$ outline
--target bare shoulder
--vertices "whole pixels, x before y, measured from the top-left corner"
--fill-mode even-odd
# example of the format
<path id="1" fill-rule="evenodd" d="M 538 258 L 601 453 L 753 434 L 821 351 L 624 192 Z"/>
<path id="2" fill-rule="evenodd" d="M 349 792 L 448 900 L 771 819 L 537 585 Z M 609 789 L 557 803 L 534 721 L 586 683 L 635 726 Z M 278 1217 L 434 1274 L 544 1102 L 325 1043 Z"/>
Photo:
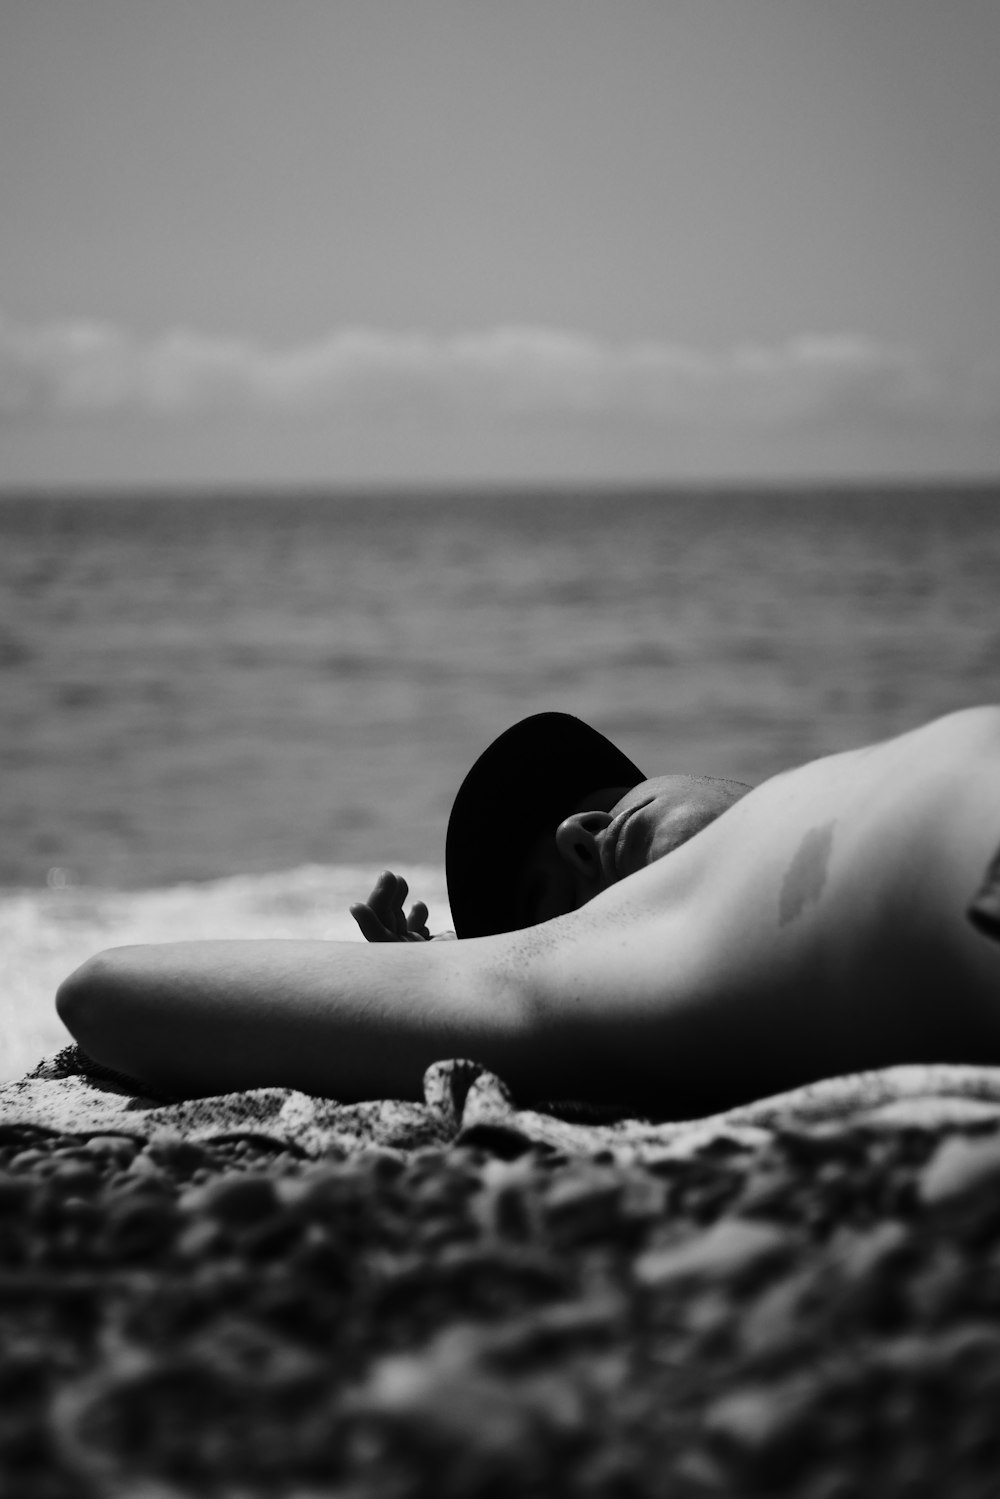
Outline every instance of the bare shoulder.
<path id="1" fill-rule="evenodd" d="M 724 1056 L 730 1057 L 742 1083 L 752 1074 L 760 1086 L 780 1087 L 807 1076 L 923 1059 L 1000 1060 L 1000 941 L 983 936 L 968 919 L 969 906 L 1000 846 L 1000 708 L 969 709 L 864 749 L 846 751 L 789 771 L 751 792 L 689 843 L 605 892 L 581 911 L 552 923 L 524 955 L 533 980 L 546 976 L 557 1011 L 602 1059 L 627 1052 L 631 1065 L 655 1057 L 657 1074 L 679 1088 L 693 1059 L 721 1083 Z M 684 1059 L 676 1073 L 666 1058 Z"/>
<path id="2" fill-rule="evenodd" d="M 978 705 L 949 713 L 874 747 L 895 755 L 912 756 L 911 769 L 918 777 L 922 768 L 929 774 L 935 767 L 957 763 L 970 764 L 982 759 L 994 762 L 1000 750 L 1000 705 Z"/>

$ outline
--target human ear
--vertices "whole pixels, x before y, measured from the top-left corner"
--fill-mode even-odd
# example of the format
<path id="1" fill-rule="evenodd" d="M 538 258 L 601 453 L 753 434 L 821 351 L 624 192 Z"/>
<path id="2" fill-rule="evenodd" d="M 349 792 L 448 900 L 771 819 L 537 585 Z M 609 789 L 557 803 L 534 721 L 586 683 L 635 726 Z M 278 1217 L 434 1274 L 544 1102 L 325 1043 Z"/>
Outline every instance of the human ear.
<path id="1" fill-rule="evenodd" d="M 611 812 L 596 811 L 576 812 L 563 821 L 556 830 L 555 839 L 557 851 L 565 863 L 585 880 L 599 882 L 602 873 L 599 838 L 613 820 Z"/>

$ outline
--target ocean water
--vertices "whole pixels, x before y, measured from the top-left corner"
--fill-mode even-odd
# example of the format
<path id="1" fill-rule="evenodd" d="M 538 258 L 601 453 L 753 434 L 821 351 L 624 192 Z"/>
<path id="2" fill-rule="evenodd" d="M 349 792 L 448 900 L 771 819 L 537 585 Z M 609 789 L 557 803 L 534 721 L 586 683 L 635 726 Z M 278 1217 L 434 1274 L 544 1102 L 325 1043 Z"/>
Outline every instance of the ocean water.
<path id="1" fill-rule="evenodd" d="M 79 953 L 142 933 L 344 935 L 343 906 L 381 867 L 422 868 L 437 913 L 446 918 L 440 874 L 450 799 L 470 762 L 496 733 L 522 715 L 553 707 L 577 713 L 612 735 L 649 774 L 688 770 L 756 781 L 796 762 L 901 730 L 950 709 L 1000 697 L 1000 487 L 938 487 L 764 492 L 646 491 L 367 494 L 11 495 L 0 497 L 0 930 L 7 989 L 48 1004 L 55 967 Z M 167 897 L 180 884 L 191 899 Z"/>
<path id="2" fill-rule="evenodd" d="M 948 709 L 1000 696 L 1000 490 L 916 491 L 406 495 L 27 496 L 0 500 L 0 885 L 44 886 L 47 879 L 128 889 L 312 864 L 439 863 L 450 800 L 465 768 L 491 737 L 519 715 L 554 707 L 578 713 L 613 735 L 649 773 L 691 770 L 757 780 L 799 760 L 893 732 Z"/>

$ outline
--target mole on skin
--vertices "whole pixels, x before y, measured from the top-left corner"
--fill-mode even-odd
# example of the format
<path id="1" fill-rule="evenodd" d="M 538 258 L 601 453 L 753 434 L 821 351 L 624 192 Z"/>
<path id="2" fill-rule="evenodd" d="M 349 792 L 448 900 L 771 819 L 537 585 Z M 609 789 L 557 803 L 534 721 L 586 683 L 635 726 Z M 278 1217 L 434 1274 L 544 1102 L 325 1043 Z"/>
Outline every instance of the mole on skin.
<path id="1" fill-rule="evenodd" d="M 805 835 L 785 874 L 779 899 L 779 924 L 783 926 L 798 917 L 809 903 L 818 901 L 826 882 L 835 824 L 832 822 L 809 830 Z"/>

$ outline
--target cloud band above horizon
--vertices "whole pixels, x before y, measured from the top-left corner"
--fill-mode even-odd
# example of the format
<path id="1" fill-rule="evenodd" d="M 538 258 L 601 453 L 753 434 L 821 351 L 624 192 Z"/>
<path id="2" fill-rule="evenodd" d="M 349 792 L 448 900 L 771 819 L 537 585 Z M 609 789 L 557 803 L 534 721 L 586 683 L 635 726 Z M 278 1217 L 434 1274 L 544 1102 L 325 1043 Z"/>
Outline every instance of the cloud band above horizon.
<path id="1" fill-rule="evenodd" d="M 746 344 L 714 352 L 660 340 L 613 342 L 579 332 L 528 326 L 498 327 L 449 335 L 345 327 L 310 342 L 274 349 L 248 338 L 215 336 L 179 328 L 145 340 L 114 324 L 80 319 L 27 326 L 0 316 L 0 415 L 6 423 L 139 412 L 164 417 L 227 410 L 392 414 L 408 411 L 509 418 L 602 418 L 682 426 L 723 423 L 766 429 L 846 416 L 884 421 L 937 420 L 975 426 L 1000 420 L 1000 362 L 963 368 L 853 334 L 803 335 L 772 346 Z"/>

